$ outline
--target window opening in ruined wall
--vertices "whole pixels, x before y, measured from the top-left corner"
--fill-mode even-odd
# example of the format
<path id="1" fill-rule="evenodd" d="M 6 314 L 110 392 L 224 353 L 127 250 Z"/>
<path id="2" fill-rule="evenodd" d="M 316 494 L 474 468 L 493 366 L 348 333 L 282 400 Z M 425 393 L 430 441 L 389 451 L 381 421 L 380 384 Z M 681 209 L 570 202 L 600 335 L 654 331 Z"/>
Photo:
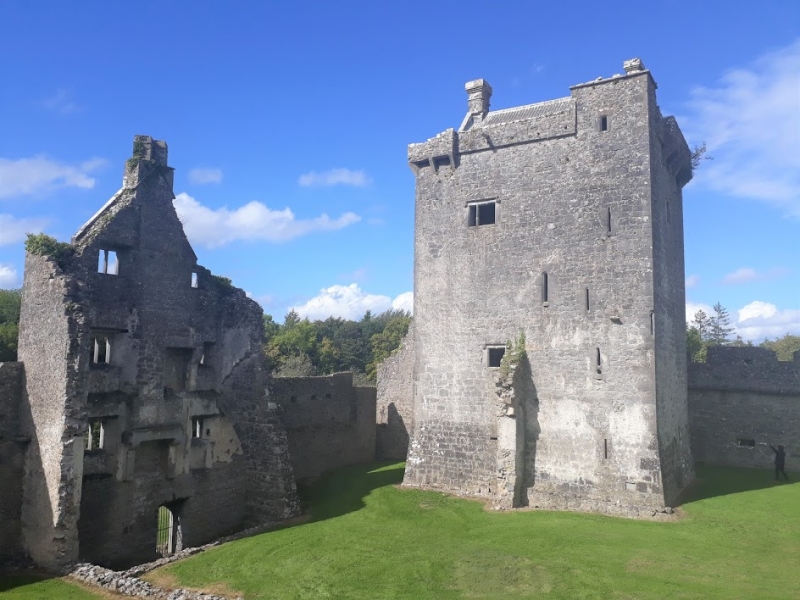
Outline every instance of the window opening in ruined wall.
<path id="1" fill-rule="evenodd" d="M 469 227 L 495 224 L 496 220 L 496 201 L 486 201 L 488 202 L 473 203 L 468 205 L 468 223 Z"/>
<path id="2" fill-rule="evenodd" d="M 609 123 L 608 116 L 606 115 L 601 115 L 599 119 L 599 127 L 600 131 L 607 131 L 609 127 Z"/>
<path id="3" fill-rule="evenodd" d="M 612 233 L 612 214 L 611 209 L 612 208 L 608 207 L 606 213 L 606 234 L 610 236 Z"/>
<path id="4" fill-rule="evenodd" d="M 602 374 L 602 362 L 600 349 L 598 346 L 596 349 L 596 355 L 595 359 L 596 365 L 595 364 L 597 374 L 600 375 Z"/>
<path id="5" fill-rule="evenodd" d="M 585 310 L 588 312 L 590 309 L 590 293 L 589 288 L 585 288 Z"/>
<path id="6" fill-rule="evenodd" d="M 608 459 L 608 440 L 606 439 L 604 439 L 604 459 Z"/>
<path id="7" fill-rule="evenodd" d="M 192 438 L 203 438 L 204 421 L 203 417 L 192 417 Z"/>
<path id="8" fill-rule="evenodd" d="M 755 446 L 755 440 L 753 439 L 744 439 L 740 438 L 738 439 L 737 440 L 737 446 L 741 447 L 754 448 Z"/>
<path id="9" fill-rule="evenodd" d="M 497 368 L 501 366 L 501 363 L 506 350 L 505 346 L 498 346 L 494 347 L 486 347 L 486 362 L 488 367 L 493 368 Z"/>
<path id="10" fill-rule="evenodd" d="M 549 303 L 549 276 L 547 272 L 542 272 L 542 302 L 546 307 Z"/>
<path id="11" fill-rule="evenodd" d="M 113 275 L 118 275 L 119 269 L 119 264 L 117 254 L 114 250 L 99 249 L 98 266 L 98 273 Z"/>
<path id="12" fill-rule="evenodd" d="M 197 289 L 199 287 L 198 284 L 198 273 L 196 272 L 192 272 L 191 275 L 191 288 Z"/>
<path id="13" fill-rule="evenodd" d="M 104 449 L 105 435 L 105 428 L 101 419 L 90 419 L 88 425 L 87 432 L 85 438 L 86 444 L 85 448 L 87 451 L 100 450 Z"/>
<path id="14" fill-rule="evenodd" d="M 110 364 L 111 360 L 111 342 L 109 336 L 93 336 L 92 364 Z"/>

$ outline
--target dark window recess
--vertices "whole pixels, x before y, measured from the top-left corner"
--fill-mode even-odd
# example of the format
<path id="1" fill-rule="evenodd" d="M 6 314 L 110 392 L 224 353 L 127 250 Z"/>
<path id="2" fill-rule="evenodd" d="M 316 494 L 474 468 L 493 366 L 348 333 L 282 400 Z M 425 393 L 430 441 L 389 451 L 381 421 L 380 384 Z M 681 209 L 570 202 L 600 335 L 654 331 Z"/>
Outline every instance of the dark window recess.
<path id="1" fill-rule="evenodd" d="M 542 303 L 549 303 L 549 276 L 547 272 L 542 272 Z"/>
<path id="2" fill-rule="evenodd" d="M 655 324 L 655 320 L 654 311 L 650 311 L 650 335 L 654 337 Z"/>
<path id="3" fill-rule="evenodd" d="M 497 368 L 501 366 L 501 362 L 505 352 L 506 348 L 504 347 L 492 347 L 487 349 L 488 351 L 488 356 L 487 363 L 489 367 Z"/>
<path id="4" fill-rule="evenodd" d="M 604 115 L 603 115 L 601 116 L 600 117 L 600 121 L 599 126 L 601 131 L 607 131 L 608 129 L 608 116 Z"/>
<path id="5" fill-rule="evenodd" d="M 755 440 L 753 439 L 744 439 L 741 438 L 737 439 L 737 446 L 746 447 L 755 447 Z"/>
<path id="6" fill-rule="evenodd" d="M 449 157 L 446 156 L 442 157 L 434 157 L 434 168 L 437 170 L 444 166 L 449 166 L 451 163 Z"/>
<path id="7" fill-rule="evenodd" d="M 606 219 L 607 233 L 610 236 L 612 232 L 612 216 L 611 209 L 609 206 L 607 209 Z"/>
<path id="8" fill-rule="evenodd" d="M 600 347 L 596 348 L 596 372 L 598 375 L 602 374 L 602 366 L 601 353 L 599 348 Z"/>
<path id="9" fill-rule="evenodd" d="M 213 356 L 214 346 L 215 344 L 212 342 L 204 342 L 203 347 L 203 352 L 200 359 L 199 364 L 203 366 L 211 366 Z"/>
<path id="10" fill-rule="evenodd" d="M 589 288 L 585 288 L 585 310 L 588 311 L 590 310 L 590 295 Z"/>
<path id="11" fill-rule="evenodd" d="M 495 224 L 496 220 L 496 202 L 487 202 L 483 203 L 469 204 L 468 223 L 469 226 L 477 226 Z"/>
<path id="12" fill-rule="evenodd" d="M 604 459 L 608 459 L 608 443 L 607 439 L 604 439 Z"/>

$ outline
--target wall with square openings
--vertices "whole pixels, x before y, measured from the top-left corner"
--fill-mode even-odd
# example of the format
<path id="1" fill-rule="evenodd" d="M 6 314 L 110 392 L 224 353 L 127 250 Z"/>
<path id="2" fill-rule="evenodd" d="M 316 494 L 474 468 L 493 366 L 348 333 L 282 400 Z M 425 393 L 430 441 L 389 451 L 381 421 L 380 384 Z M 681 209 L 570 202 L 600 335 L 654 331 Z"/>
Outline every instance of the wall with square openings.
<path id="1" fill-rule="evenodd" d="M 627 61 L 625 74 L 573 86 L 568 97 L 519 107 L 489 110 L 492 87 L 482 79 L 467 83 L 468 110 L 458 130 L 450 129 L 423 143 L 409 145 L 408 160 L 416 178 L 413 427 L 404 484 L 537 506 L 582 509 L 636 515 L 669 506 L 693 476 L 687 417 L 681 218 L 681 190 L 691 177 L 690 152 L 674 119 L 661 117 L 655 97 L 655 81 L 639 60 Z M 492 385 L 501 348 L 524 333 L 531 378 L 511 384 L 519 390 L 509 413 L 498 410 Z M 515 474 L 513 478 L 498 476 L 498 465 Z M 521 435 L 526 443 L 510 443 L 508 435 Z M 508 419 L 524 421 L 525 427 L 511 428 Z M 518 453 L 516 465 L 506 464 L 509 453 Z M 519 490 L 502 490 L 512 480 Z M 666 219 L 667 202 L 675 218 Z"/>
<path id="2" fill-rule="evenodd" d="M 21 428 L 32 433 L 25 456 L 21 526 L 23 548 L 40 566 L 56 568 L 81 559 L 117 568 L 151 560 L 157 556 L 158 510 L 163 504 L 172 507 L 183 545 L 198 545 L 246 527 L 295 516 L 299 511 L 285 431 L 275 409 L 266 401 L 267 367 L 261 350 L 263 311 L 241 290 L 199 265 L 173 205 L 173 169 L 167 165 L 167 144 L 145 136 L 135 136 L 133 156 L 126 162 L 122 189 L 72 237 L 70 255 L 58 261 L 28 253 L 23 287 L 18 354 L 24 365 L 27 390 L 20 411 Z"/>
<path id="3" fill-rule="evenodd" d="M 689 400 L 692 446 L 695 460 L 714 465 L 771 468 L 775 456 L 769 445 L 783 445 L 786 450 L 786 469 L 800 472 L 800 352 L 795 353 L 793 361 L 778 361 L 774 352 L 764 348 L 750 347 L 709 347 L 705 363 L 689 363 Z"/>

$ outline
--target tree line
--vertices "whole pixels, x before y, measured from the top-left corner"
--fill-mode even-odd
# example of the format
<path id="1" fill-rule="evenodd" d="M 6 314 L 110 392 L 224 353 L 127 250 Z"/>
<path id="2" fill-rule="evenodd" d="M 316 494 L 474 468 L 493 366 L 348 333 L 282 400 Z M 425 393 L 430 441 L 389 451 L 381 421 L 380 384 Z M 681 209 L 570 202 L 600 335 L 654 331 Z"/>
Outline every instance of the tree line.
<path id="1" fill-rule="evenodd" d="M 687 352 L 690 360 L 694 362 L 706 362 L 707 351 L 710 346 L 754 346 L 753 342 L 743 340 L 740 335 L 733 335 L 735 328 L 731 325 L 730 314 L 718 301 L 713 307 L 710 315 L 701 309 L 696 312 L 691 322 L 687 323 Z M 788 361 L 792 360 L 794 351 L 800 350 L 800 336 L 787 333 L 783 337 L 772 340 L 765 338 L 758 346 L 770 349 L 776 353 L 779 360 Z"/>

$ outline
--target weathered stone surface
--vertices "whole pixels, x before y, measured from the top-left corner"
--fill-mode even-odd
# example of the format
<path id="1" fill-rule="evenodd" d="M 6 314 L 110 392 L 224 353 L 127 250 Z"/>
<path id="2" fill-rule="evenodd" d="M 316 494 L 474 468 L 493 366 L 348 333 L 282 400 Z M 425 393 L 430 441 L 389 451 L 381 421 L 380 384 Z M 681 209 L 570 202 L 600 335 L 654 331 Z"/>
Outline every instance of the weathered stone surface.
<path id="1" fill-rule="evenodd" d="M 295 477 L 299 481 L 313 480 L 323 474 L 339 467 L 370 462 L 375 459 L 376 434 L 375 397 L 375 387 L 353 387 L 353 373 L 346 372 L 320 377 L 276 378 L 271 381 L 269 399 L 280 407 L 288 438 L 289 452 Z"/>
<path id="2" fill-rule="evenodd" d="M 681 188 L 691 176 L 688 148 L 674 120 L 662 118 L 656 102 L 654 80 L 637 62 L 626 75 L 575 86 L 569 98 L 478 115 L 476 95 L 459 131 L 409 146 L 409 160 L 416 174 L 414 357 L 414 405 L 413 430 L 404 484 L 496 499 L 506 495 L 533 506 L 590 510 L 636 516 L 668 505 L 693 476 L 687 419 Z M 515 416 L 497 417 L 497 396 L 486 360 L 488 347 L 503 345 L 525 332 L 530 373 L 524 400 L 514 408 Z M 470 226 L 478 202 L 495 202 L 495 223 Z M 544 272 L 547 276 L 547 298 L 543 297 Z M 521 477 L 522 492 L 513 491 Z M 476 85 L 475 95 L 489 87 Z"/>
<path id="3" fill-rule="evenodd" d="M 775 457 L 769 446 L 785 445 L 788 470 L 800 469 L 800 352 L 794 354 L 794 361 L 778 361 L 774 352 L 763 348 L 709 347 L 707 357 L 707 363 L 689 363 L 689 403 L 693 453 L 697 461 L 718 465 L 771 468 Z"/>
<path id="4" fill-rule="evenodd" d="M 393 460 L 404 461 L 408 457 L 409 433 L 413 425 L 413 321 L 408 332 L 397 350 L 378 367 L 377 376 L 377 409 L 376 456 L 377 460 Z"/>
<path id="5" fill-rule="evenodd" d="M 123 188 L 73 236 L 71 255 L 57 262 L 44 256 L 27 255 L 20 324 L 19 356 L 26 366 L 27 395 L 19 413 L 23 428 L 32 434 L 25 462 L 22 528 L 24 547 L 38 564 L 55 569 L 81 559 L 108 566 L 137 564 L 155 559 L 159 506 L 167 506 L 173 513 L 173 549 L 197 545 L 252 525 L 288 518 L 299 512 L 285 431 L 278 414 L 265 400 L 268 375 L 261 348 L 263 310 L 242 291 L 199 266 L 173 206 L 173 169 L 167 166 L 167 144 L 142 135 L 135 137 L 133 157 L 126 162 Z M 89 446 L 87 432 L 92 425 L 98 437 Z"/>
<path id="6" fill-rule="evenodd" d="M 21 504 L 24 460 L 25 451 L 30 439 L 21 428 L 19 412 L 23 396 L 24 376 L 23 364 L 19 362 L 0 363 L 0 564 L 18 556 L 22 553 L 21 536 Z"/>

